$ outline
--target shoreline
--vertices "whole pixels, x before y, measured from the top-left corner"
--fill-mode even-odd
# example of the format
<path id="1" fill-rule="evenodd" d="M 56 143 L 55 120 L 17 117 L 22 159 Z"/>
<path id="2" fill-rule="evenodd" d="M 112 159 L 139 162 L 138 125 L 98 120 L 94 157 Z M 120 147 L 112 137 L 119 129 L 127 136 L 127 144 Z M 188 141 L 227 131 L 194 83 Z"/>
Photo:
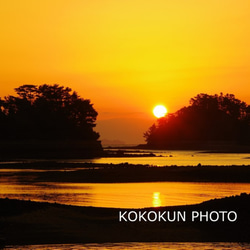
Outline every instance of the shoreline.
<path id="1" fill-rule="evenodd" d="M 220 199 L 216 199 L 208 201 L 195 205 L 134 209 L 133 211 L 141 211 L 145 212 L 154 211 L 158 213 L 167 210 L 171 212 L 176 211 L 185 211 L 188 213 L 194 210 L 206 212 L 204 211 L 231 210 L 236 211 L 238 217 L 236 221 L 232 222 L 225 221 L 209 222 L 192 221 L 188 219 L 184 222 L 177 222 L 168 223 L 160 221 L 153 222 L 119 222 L 119 213 L 126 209 L 112 208 L 83 207 L 64 205 L 53 203 L 38 202 L 6 199 L 0 199 L 0 210 L 1 214 L 0 221 L 1 228 L 0 233 L 0 237 L 2 240 L 2 245 L 22 245 L 45 244 L 89 243 L 120 242 L 209 242 L 213 241 L 228 242 L 249 242 L 250 236 L 250 194 L 242 194 L 239 196 L 233 196 Z"/>
<path id="2" fill-rule="evenodd" d="M 205 212 L 210 211 L 236 211 L 238 216 L 237 221 L 231 222 L 193 222 L 188 219 L 184 222 L 176 221 L 172 223 L 143 221 L 127 222 L 119 222 L 119 212 L 132 209 L 89 207 L 82 207 L 52 203 L 5 199 L 0 199 L 0 244 L 14 245 L 56 244 L 79 243 L 129 242 L 212 242 L 216 241 L 225 242 L 249 242 L 250 236 L 250 194 L 242 194 L 238 196 L 211 200 L 198 204 L 192 205 L 135 209 L 132 211 L 151 211 L 160 212 L 164 210 L 186 212 L 187 216 L 194 210 Z M 186 182 L 240 182 L 250 183 L 250 165 L 246 166 L 174 166 L 158 167 L 146 165 L 118 164 L 103 164 L 58 162 L 50 161 L 23 162 L 4 164 L 0 164 L 0 169 L 7 170 L 1 173 L 3 178 L 13 178 L 24 183 L 41 182 L 102 183 L 137 182 L 177 181 Z M 19 171 L 7 171 L 16 169 Z"/>
<path id="3" fill-rule="evenodd" d="M 140 144 L 136 146 L 132 147 L 127 147 L 129 149 L 136 148 L 134 149 L 155 150 L 191 150 L 204 151 L 216 153 L 249 153 L 250 151 L 250 145 L 248 144 L 241 144 L 234 142 L 226 142 L 228 141 L 216 142 L 210 141 L 204 142 L 190 141 L 186 141 L 188 142 L 178 143 L 174 143 L 167 146 L 156 146 L 144 144 Z M 125 149 L 126 147 L 120 147 Z"/>
<path id="4" fill-rule="evenodd" d="M 201 165 L 195 166 L 169 166 L 161 167 L 146 165 L 135 165 L 126 163 L 118 164 L 79 163 L 56 162 L 52 161 L 40 161 L 36 162 L 25 162 L 4 164 L 0 164 L 0 169 L 5 171 L 1 173 L 3 178 L 6 176 L 11 177 L 15 177 L 19 179 L 25 178 L 27 182 L 46 182 L 97 183 L 117 183 L 140 182 L 229 182 L 250 183 L 250 165 L 234 166 L 205 166 Z M 16 171 L 7 171 L 9 170 L 18 170 Z"/>

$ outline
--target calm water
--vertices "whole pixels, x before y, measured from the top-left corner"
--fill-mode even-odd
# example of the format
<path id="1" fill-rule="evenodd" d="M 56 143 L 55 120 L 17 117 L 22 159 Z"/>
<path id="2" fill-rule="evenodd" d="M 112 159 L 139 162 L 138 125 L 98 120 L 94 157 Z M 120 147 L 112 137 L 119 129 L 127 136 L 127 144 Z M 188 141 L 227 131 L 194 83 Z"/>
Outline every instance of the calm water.
<path id="1" fill-rule="evenodd" d="M 134 164 L 138 164 L 160 166 L 169 166 L 173 165 L 180 166 L 197 166 L 199 163 L 203 165 L 211 165 L 215 166 L 230 165 L 250 165 L 250 153 L 209 153 L 197 151 L 175 150 L 171 151 L 165 150 L 152 150 L 142 151 L 134 150 L 130 149 L 129 154 L 135 155 L 135 157 L 105 157 L 101 158 L 93 159 L 79 159 L 59 160 L 59 162 L 84 163 L 89 162 L 93 163 L 110 164 L 110 163 L 115 164 L 125 163 Z M 37 160 L 32 159 L 32 160 L 27 159 L 25 160 L 4 162 L 0 162 L 0 165 L 4 163 L 10 163 L 29 162 L 40 161 L 39 159 Z M 140 155 L 144 153 L 154 153 L 157 157 L 136 157 L 138 155 Z"/>
<path id="2" fill-rule="evenodd" d="M 121 208 L 136 208 L 179 205 L 194 204 L 207 200 L 217 198 L 221 198 L 226 196 L 237 195 L 244 192 L 250 193 L 250 183 L 207 183 L 185 182 L 160 182 L 138 183 L 51 183 L 38 183 L 28 184 L 15 182 L 10 180 L 1 181 L 0 198 L 6 198 L 21 199 L 37 201 L 55 202 L 64 204 L 84 206 L 106 207 Z"/>
<path id="3" fill-rule="evenodd" d="M 29 169 L 24 169 L 14 170 L 2 169 L 0 172 L 0 198 L 6 198 L 4 197 L 40 201 L 56 202 L 66 204 L 85 206 L 110 207 L 127 208 L 137 208 L 157 206 L 182 205 L 199 203 L 206 200 L 239 194 L 243 192 L 250 193 L 250 183 L 212 183 L 172 182 L 138 183 L 111 183 L 105 184 L 91 183 L 25 183 L 25 175 L 22 181 L 16 179 L 16 172 L 48 171 L 49 170 Z M 90 161 L 100 163 L 118 163 L 127 162 L 137 164 L 162 165 L 196 165 L 200 163 L 204 165 L 234 165 L 250 164 L 250 154 L 239 154 L 203 153 L 196 151 L 149 151 L 163 157 L 108 158 L 103 158 L 91 160 L 68 160 L 71 162 L 83 162 Z"/>
<path id="4" fill-rule="evenodd" d="M 245 192 L 250 194 L 250 183 L 205 183 L 183 182 L 127 183 L 110 183 L 106 184 L 88 183 L 29 183 L 17 181 L 15 177 L 15 172 L 28 170 L 16 170 L 10 171 L 6 169 L 0 172 L 0 198 L 6 198 L 4 197 L 39 201 L 58 202 L 58 203 L 75 205 L 105 207 L 132 208 L 139 208 L 157 206 L 182 205 L 199 203 L 206 200 L 239 194 Z M 145 164 L 162 166 L 167 165 L 196 165 L 200 163 L 203 165 L 250 165 L 250 154 L 229 154 L 201 153 L 193 151 L 151 151 L 163 157 L 107 158 L 103 158 L 92 160 L 69 160 L 72 162 L 82 162 L 111 163 L 117 164 L 125 162 L 136 164 Z M 155 249 L 182 250 L 186 249 L 201 250 L 222 250 L 230 249 L 241 250 L 250 249 L 250 244 L 222 243 L 215 243 L 116 243 L 94 244 L 73 244 L 51 245 L 9 246 L 3 249 L 19 249 L 36 250 L 45 249 L 58 250 L 60 249 L 65 250 L 88 249 L 92 250 L 121 249 Z M 29 169 L 29 173 L 35 170 Z"/>
<path id="5" fill-rule="evenodd" d="M 110 250 L 117 250 L 115 249 L 123 250 L 130 249 L 135 250 L 142 249 L 147 250 L 152 249 L 175 250 L 188 250 L 186 249 L 193 250 L 225 250 L 229 249 L 240 250 L 246 250 L 250 249 L 250 244 L 246 243 L 245 244 L 233 243 L 218 243 L 220 242 L 214 243 L 173 243 L 117 243 L 93 244 L 71 244 L 49 245 L 41 245 L 19 246 L 9 246 L 3 249 L 36 250 L 48 249 L 53 250 Z"/>
<path id="6" fill-rule="evenodd" d="M 195 166 L 199 164 L 206 165 L 250 165 L 250 153 L 208 153 L 196 151 L 178 151 L 176 150 L 172 151 L 162 150 L 164 151 L 154 150 L 147 150 L 147 152 L 153 152 L 157 157 L 130 157 L 108 158 L 102 158 L 90 160 L 75 160 L 75 162 L 82 162 L 105 163 L 109 163 L 118 164 L 126 162 L 130 164 L 145 164 L 159 166 L 173 165 L 184 166 L 192 165 Z"/>

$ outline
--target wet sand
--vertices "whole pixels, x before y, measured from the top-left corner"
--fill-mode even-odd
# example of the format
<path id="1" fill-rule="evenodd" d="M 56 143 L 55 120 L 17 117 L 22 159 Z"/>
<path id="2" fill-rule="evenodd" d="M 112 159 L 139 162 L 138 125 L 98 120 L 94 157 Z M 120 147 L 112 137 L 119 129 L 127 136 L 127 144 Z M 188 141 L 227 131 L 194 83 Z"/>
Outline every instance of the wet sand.
<path id="1" fill-rule="evenodd" d="M 239 196 L 212 200 L 196 205 L 154 208 L 140 209 L 133 209 L 133 211 L 139 211 L 146 212 L 153 211 L 157 212 L 170 211 L 170 212 L 177 211 L 188 213 L 185 221 L 177 221 L 171 222 L 157 221 L 153 222 L 147 221 L 135 222 L 125 221 L 119 222 L 119 212 L 123 212 L 127 210 L 117 209 L 69 206 L 56 204 L 4 199 L 0 199 L 0 235 L 1 243 L 6 245 L 21 244 L 39 244 L 62 243 L 90 243 L 113 242 L 160 242 L 164 241 L 193 242 L 208 242 L 212 241 L 227 242 L 249 242 L 250 238 L 250 195 L 242 194 Z M 201 211 L 204 213 L 214 211 L 235 211 L 238 215 L 237 220 L 233 222 L 227 221 L 207 222 L 191 221 L 190 215 L 192 211 Z"/>

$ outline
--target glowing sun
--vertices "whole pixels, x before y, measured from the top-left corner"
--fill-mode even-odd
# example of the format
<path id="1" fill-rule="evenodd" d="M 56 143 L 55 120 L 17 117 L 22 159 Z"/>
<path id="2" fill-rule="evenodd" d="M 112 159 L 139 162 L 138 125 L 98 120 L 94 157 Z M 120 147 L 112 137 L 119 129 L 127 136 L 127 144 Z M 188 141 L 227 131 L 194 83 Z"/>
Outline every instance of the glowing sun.
<path id="1" fill-rule="evenodd" d="M 158 106 L 154 107 L 153 112 L 154 115 L 158 118 L 164 117 L 167 113 L 167 110 L 165 106 L 161 105 L 156 105 Z"/>

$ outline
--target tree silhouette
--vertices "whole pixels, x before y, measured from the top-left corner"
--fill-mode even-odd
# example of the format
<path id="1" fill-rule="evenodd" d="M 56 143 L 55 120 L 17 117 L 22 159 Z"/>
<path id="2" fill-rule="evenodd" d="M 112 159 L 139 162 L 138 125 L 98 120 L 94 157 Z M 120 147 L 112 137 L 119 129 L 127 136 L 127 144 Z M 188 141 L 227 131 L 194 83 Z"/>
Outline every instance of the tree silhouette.
<path id="1" fill-rule="evenodd" d="M 32 85 L 23 85 L 14 89 L 18 96 L 8 96 L 0 100 L 0 122 L 1 130 L 5 132 L 1 134 L 1 139 L 15 140 L 24 139 L 41 139 L 60 140 L 64 139 L 91 140 L 96 140 L 99 138 L 99 134 L 92 129 L 95 127 L 96 118 L 98 114 L 95 110 L 90 102 L 90 100 L 81 98 L 76 92 L 72 92 L 70 88 L 57 85 L 49 85 L 45 84 L 40 86 Z"/>
<path id="2" fill-rule="evenodd" d="M 144 135 L 148 146 L 155 147 L 167 147 L 173 145 L 182 145 L 188 142 L 226 141 L 249 144 L 250 138 L 250 108 L 246 103 L 236 99 L 234 95 L 230 94 L 223 95 L 222 93 L 218 95 L 199 94 L 190 100 L 190 106 L 182 108 L 173 114 L 169 114 L 165 117 L 157 120 L 157 124 L 153 124 Z"/>

